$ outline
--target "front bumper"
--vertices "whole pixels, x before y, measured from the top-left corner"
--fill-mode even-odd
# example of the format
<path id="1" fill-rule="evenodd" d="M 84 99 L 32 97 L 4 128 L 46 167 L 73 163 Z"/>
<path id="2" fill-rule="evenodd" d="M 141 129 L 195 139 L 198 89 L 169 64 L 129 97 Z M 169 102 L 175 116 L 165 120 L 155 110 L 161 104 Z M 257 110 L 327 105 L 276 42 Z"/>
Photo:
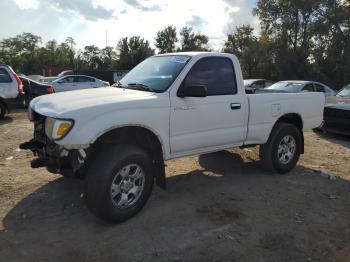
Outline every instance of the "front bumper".
<path id="1" fill-rule="evenodd" d="M 345 110 L 334 108 L 327 108 L 326 106 L 324 113 L 324 123 L 321 128 L 321 129 L 329 132 L 341 134 L 346 135 L 350 135 L 350 110 Z"/>
<path id="2" fill-rule="evenodd" d="M 76 149 L 69 150 L 65 149 L 56 143 L 46 136 L 45 131 L 45 119 L 46 117 L 36 113 L 29 108 L 30 112 L 30 120 L 34 122 L 34 130 L 33 139 L 27 142 L 20 144 L 20 148 L 26 150 L 31 150 L 36 158 L 31 161 L 31 167 L 34 168 L 46 167 L 49 172 L 56 173 L 60 173 L 68 171 L 72 171 L 75 172 L 81 168 L 84 164 L 86 156 L 85 150 L 74 150 Z"/>

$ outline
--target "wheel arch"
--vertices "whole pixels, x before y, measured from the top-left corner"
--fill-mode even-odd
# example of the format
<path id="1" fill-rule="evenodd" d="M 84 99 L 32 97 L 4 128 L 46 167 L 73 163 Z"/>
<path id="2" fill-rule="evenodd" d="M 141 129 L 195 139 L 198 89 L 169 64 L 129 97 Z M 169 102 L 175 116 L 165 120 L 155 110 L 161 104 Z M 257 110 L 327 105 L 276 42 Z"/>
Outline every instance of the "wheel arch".
<path id="1" fill-rule="evenodd" d="M 276 127 L 277 124 L 282 123 L 286 123 L 291 124 L 297 127 L 300 132 L 302 140 L 301 150 L 301 154 L 305 153 L 304 152 L 304 143 L 303 124 L 303 120 L 299 113 L 288 113 L 283 115 L 275 122 L 275 123 L 272 130 Z"/>
<path id="2" fill-rule="evenodd" d="M 139 125 L 126 125 L 112 128 L 106 131 L 95 138 L 93 144 L 129 144 L 133 145 L 138 146 L 147 152 L 150 156 L 153 162 L 154 169 L 156 182 L 161 188 L 165 189 L 165 171 L 164 160 L 165 148 L 162 139 L 151 129 L 147 127 Z"/>

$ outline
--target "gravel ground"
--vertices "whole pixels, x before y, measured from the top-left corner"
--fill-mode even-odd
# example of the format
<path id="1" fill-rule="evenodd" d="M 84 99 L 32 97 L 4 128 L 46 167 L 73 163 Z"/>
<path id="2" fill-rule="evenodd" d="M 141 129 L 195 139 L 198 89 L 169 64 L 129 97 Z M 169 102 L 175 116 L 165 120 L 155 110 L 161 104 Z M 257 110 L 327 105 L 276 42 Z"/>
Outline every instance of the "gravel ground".
<path id="1" fill-rule="evenodd" d="M 44 169 L 30 169 L 29 162 L 32 158 L 32 153 L 18 150 L 18 144 L 31 138 L 33 125 L 28 121 L 24 112 L 10 114 L 0 125 L 0 261 L 270 261 L 350 261 L 350 138 L 339 136 L 309 132 L 305 133 L 306 151 L 293 171 L 283 176 L 274 175 L 263 171 L 258 160 L 258 149 L 231 150 L 167 161 L 167 191 L 156 188 L 144 209 L 135 217 L 120 225 L 108 225 L 91 215 L 85 207 L 82 197 L 83 181 L 65 178 L 49 173 Z M 320 176 L 321 172 L 336 175 L 337 179 L 333 181 Z"/>

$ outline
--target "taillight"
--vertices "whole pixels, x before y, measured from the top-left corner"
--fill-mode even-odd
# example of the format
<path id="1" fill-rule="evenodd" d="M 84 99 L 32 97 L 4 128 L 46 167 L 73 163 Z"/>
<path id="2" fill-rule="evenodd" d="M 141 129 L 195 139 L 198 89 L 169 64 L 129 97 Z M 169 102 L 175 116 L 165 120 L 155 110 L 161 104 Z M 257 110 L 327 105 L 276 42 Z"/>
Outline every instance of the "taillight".
<path id="1" fill-rule="evenodd" d="M 47 87 L 47 92 L 50 93 L 55 93 L 54 88 L 52 86 L 48 86 L 50 87 Z"/>
<path id="2" fill-rule="evenodd" d="M 18 76 L 10 66 L 8 67 L 14 76 L 18 85 L 18 93 L 21 94 L 23 93 L 23 87 L 22 82 Z"/>

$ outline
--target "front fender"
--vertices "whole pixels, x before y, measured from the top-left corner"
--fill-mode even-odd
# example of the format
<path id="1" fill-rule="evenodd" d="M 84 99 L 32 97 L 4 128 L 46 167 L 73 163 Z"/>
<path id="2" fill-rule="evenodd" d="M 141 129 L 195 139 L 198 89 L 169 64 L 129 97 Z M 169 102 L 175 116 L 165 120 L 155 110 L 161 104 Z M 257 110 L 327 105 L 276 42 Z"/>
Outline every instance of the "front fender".
<path id="1" fill-rule="evenodd" d="M 105 133 L 114 129 L 129 126 L 139 126 L 147 129 L 157 136 L 162 145 L 164 158 L 166 158 L 170 155 L 169 138 L 169 108 L 145 108 L 141 109 L 137 109 L 119 110 L 115 112 L 106 113 L 102 115 L 84 120 L 83 120 L 78 117 L 75 118 L 75 126 L 65 138 L 56 142 L 63 147 L 71 149 L 76 148 L 87 147 L 92 144 Z"/>

